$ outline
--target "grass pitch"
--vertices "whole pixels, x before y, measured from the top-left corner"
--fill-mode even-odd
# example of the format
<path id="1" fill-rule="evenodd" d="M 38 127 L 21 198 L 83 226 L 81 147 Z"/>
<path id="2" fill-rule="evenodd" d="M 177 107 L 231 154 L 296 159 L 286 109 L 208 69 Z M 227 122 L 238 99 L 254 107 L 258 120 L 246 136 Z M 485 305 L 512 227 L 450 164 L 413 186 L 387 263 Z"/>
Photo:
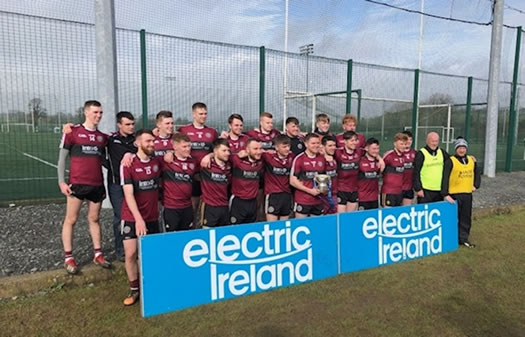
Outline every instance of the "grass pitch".
<path id="1" fill-rule="evenodd" d="M 1 335 L 14 336 L 320 336 L 493 336 L 517 337 L 525 335 L 525 267 L 525 251 L 522 244 L 525 240 L 524 210 L 511 214 L 486 217 L 474 221 L 471 238 L 479 246 L 474 249 L 461 248 L 456 252 L 409 262 L 340 276 L 325 280 L 194 308 L 148 319 L 141 318 L 139 305 L 127 309 L 120 303 L 127 292 L 127 282 L 123 274 L 110 281 L 92 286 L 65 288 L 46 294 L 14 300 L 0 301 Z"/>

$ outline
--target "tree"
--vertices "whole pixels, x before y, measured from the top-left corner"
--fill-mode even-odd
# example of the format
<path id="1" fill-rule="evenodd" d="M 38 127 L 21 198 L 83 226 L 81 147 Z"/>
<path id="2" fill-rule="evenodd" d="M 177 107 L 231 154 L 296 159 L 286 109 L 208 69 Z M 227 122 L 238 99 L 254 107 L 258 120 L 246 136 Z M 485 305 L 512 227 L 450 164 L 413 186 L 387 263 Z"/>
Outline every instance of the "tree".
<path id="1" fill-rule="evenodd" d="M 43 101 L 39 98 L 34 98 L 29 101 L 28 108 L 29 106 L 29 112 L 32 117 L 34 121 L 35 127 L 38 127 L 40 119 L 45 118 L 47 115 L 47 110 L 43 105 Z"/>
<path id="2" fill-rule="evenodd" d="M 426 105 L 446 104 L 453 104 L 453 99 L 450 95 L 441 93 L 434 93 L 427 99 L 421 104 Z"/>

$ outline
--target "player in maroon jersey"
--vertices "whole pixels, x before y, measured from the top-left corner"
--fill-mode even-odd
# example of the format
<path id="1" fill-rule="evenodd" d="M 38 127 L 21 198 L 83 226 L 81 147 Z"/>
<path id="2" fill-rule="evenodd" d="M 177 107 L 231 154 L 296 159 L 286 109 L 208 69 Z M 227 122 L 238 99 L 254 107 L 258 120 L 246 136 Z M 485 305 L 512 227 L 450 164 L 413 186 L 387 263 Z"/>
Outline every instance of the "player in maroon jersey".
<path id="1" fill-rule="evenodd" d="M 288 219 L 292 208 L 292 196 L 289 181 L 289 177 L 294 155 L 290 151 L 290 138 L 285 135 L 279 135 L 274 139 L 275 153 L 269 152 L 263 153 L 262 157 L 264 164 L 264 176 L 265 212 L 267 221 L 282 220 Z"/>
<path id="2" fill-rule="evenodd" d="M 317 114 L 315 120 L 315 126 L 314 133 L 318 134 L 321 137 L 327 136 L 332 134 L 330 131 L 330 119 L 328 115 L 323 113 L 319 114 Z"/>
<path id="3" fill-rule="evenodd" d="M 358 202 L 357 187 L 359 162 L 362 151 L 357 149 L 358 143 L 358 135 L 353 131 L 347 131 L 343 134 L 344 142 L 344 148 L 336 150 L 335 157 L 338 164 L 338 190 L 337 197 L 338 203 L 338 213 L 349 212 L 357 210 Z"/>
<path id="4" fill-rule="evenodd" d="M 251 130 L 246 133 L 248 137 L 256 139 L 260 141 L 263 150 L 273 150 L 274 148 L 273 140 L 277 135 L 281 134 L 279 131 L 273 128 L 273 116 L 270 112 L 265 112 L 261 114 L 259 123 L 261 127 Z"/>
<path id="5" fill-rule="evenodd" d="M 402 191 L 404 170 L 404 153 L 406 149 L 407 135 L 398 132 L 394 137 L 394 148 L 384 154 L 383 159 L 385 164 L 385 168 L 383 174 L 383 182 L 381 194 L 381 203 L 383 207 L 387 207 L 400 206 L 402 203 L 403 195 Z"/>
<path id="6" fill-rule="evenodd" d="M 230 131 L 221 135 L 223 139 L 224 138 L 228 140 L 230 146 L 230 150 L 231 154 L 236 154 L 241 151 L 245 149 L 247 142 L 249 138 L 247 135 L 243 134 L 243 117 L 239 114 L 232 114 L 228 119 L 228 123 Z"/>
<path id="7" fill-rule="evenodd" d="M 404 159 L 405 163 L 403 177 L 403 198 L 402 205 L 410 205 L 413 203 L 415 194 L 413 188 L 413 165 L 417 151 L 411 148 L 413 137 L 412 133 L 407 130 L 401 132 L 407 136 L 406 149 L 404 153 Z"/>
<path id="8" fill-rule="evenodd" d="M 169 151 L 173 151 L 173 145 L 171 139 L 173 132 L 173 124 L 174 126 L 173 116 L 172 112 L 163 110 L 159 112 L 156 116 L 156 126 L 159 134 L 155 137 L 154 144 L 155 152 L 155 156 L 163 156 Z"/>
<path id="9" fill-rule="evenodd" d="M 365 151 L 359 162 L 358 185 L 358 190 L 359 210 L 375 209 L 378 208 L 379 186 L 379 178 L 380 174 L 384 169 L 385 165 L 383 160 L 379 154 L 380 148 L 378 139 L 370 138 L 366 141 Z"/>
<path id="10" fill-rule="evenodd" d="M 327 135 L 322 138 L 322 151 L 326 160 L 326 174 L 331 177 L 330 184 L 330 193 L 322 196 L 321 200 L 323 201 L 324 210 L 323 211 L 324 214 L 333 214 L 337 213 L 338 208 L 337 201 L 337 166 L 338 168 L 337 162 L 335 158 L 336 144 L 337 142 L 335 136 L 331 135 Z"/>
<path id="11" fill-rule="evenodd" d="M 321 143 L 320 136 L 314 133 L 308 133 L 305 138 L 306 150 L 294 158 L 290 175 L 290 185 L 295 188 L 294 195 L 295 205 L 294 209 L 296 218 L 302 218 L 312 216 L 321 215 L 323 211 L 323 206 L 318 194 L 322 194 L 319 189 L 314 187 L 314 179 L 316 175 L 325 173 L 326 161 L 323 155 L 319 153 Z"/>
<path id="12" fill-rule="evenodd" d="M 248 141 L 245 152 L 247 156 L 242 158 L 238 155 L 233 155 L 229 158 L 232 165 L 232 184 L 230 202 L 230 220 L 231 224 L 245 224 L 257 221 L 257 196 L 259 188 L 259 183 L 262 177 L 263 169 L 263 163 L 261 159 L 263 151 L 261 143 L 259 140 L 251 138 Z"/>
<path id="13" fill-rule="evenodd" d="M 105 259 L 101 251 L 101 231 L 99 217 L 102 201 L 107 197 L 103 181 L 102 166 L 106 153 L 106 148 L 108 136 L 96 129 L 102 117 L 103 113 L 101 104 L 97 101 L 85 101 L 84 108 L 85 120 L 83 124 L 71 127 L 71 132 L 63 135 L 61 143 L 58 164 L 58 181 L 61 192 L 67 197 L 66 212 L 62 230 L 62 239 L 65 255 L 64 267 L 69 274 L 74 274 L 79 270 L 72 254 L 73 246 L 73 232 L 83 201 L 88 200 L 88 221 L 94 249 L 94 263 L 105 268 L 110 268 L 111 264 Z M 70 159 L 69 180 L 66 184 L 65 173 L 68 156 Z"/>
<path id="14" fill-rule="evenodd" d="M 159 210 L 158 203 L 159 186 L 161 174 L 161 158 L 154 156 L 154 143 L 155 137 L 151 130 L 143 129 L 136 132 L 136 142 L 138 150 L 132 161 L 130 166 L 121 165 L 121 181 L 125 197 L 121 215 L 121 225 L 125 254 L 125 265 L 130 287 L 130 292 L 123 302 L 127 306 L 136 303 L 139 297 L 139 288 L 137 254 L 137 238 L 142 235 L 159 233 Z"/>
<path id="15" fill-rule="evenodd" d="M 352 114 L 348 114 L 343 117 L 342 124 L 343 128 L 343 132 L 336 136 L 337 140 L 337 148 L 344 148 L 344 132 L 348 131 L 352 131 L 356 133 L 358 137 L 358 142 L 357 149 L 363 149 L 366 145 L 366 140 L 364 135 L 356 132 L 357 126 L 357 119 Z"/>
<path id="16" fill-rule="evenodd" d="M 163 197 L 164 209 L 163 215 L 166 232 L 190 229 L 193 222 L 194 215 L 191 200 L 193 177 L 197 169 L 197 163 L 194 159 L 190 157 L 191 146 L 191 142 L 188 136 L 182 133 L 176 133 L 172 136 L 173 150 L 173 160 L 168 163 L 163 163 L 162 168 Z"/>
<path id="17" fill-rule="evenodd" d="M 207 106 L 203 103 L 197 102 L 192 105 L 193 122 L 185 126 L 180 127 L 178 131 L 187 134 L 191 141 L 191 155 L 199 164 L 202 158 L 212 151 L 212 142 L 218 138 L 217 131 L 213 128 L 209 127 L 205 125 L 207 118 Z M 194 178 L 192 193 L 192 203 L 195 213 L 197 212 L 201 194 L 200 175 L 198 174 Z M 200 170 L 200 164 L 198 170 Z"/>
<path id="18" fill-rule="evenodd" d="M 221 138 L 212 141 L 213 153 L 205 158 L 210 158 L 209 167 L 201 167 L 202 202 L 201 206 L 200 221 L 204 228 L 228 225 L 230 223 L 229 210 L 229 201 L 228 190 L 231 180 L 231 165 L 229 162 L 230 153 L 228 140 Z"/>

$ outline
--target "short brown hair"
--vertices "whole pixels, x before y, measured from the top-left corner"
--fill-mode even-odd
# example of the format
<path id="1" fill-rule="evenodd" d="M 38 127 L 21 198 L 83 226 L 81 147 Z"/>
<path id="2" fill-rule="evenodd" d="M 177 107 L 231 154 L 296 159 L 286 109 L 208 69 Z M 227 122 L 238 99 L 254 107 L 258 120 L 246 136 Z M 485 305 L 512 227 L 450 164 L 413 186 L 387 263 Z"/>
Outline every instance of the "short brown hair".
<path id="1" fill-rule="evenodd" d="M 193 111 L 200 108 L 208 110 L 207 109 L 207 108 L 206 104 L 205 104 L 201 102 L 197 102 L 192 105 L 192 111 Z"/>
<path id="2" fill-rule="evenodd" d="M 92 106 L 99 107 L 101 107 L 102 106 L 100 102 L 96 100 L 86 100 L 84 104 L 84 109 L 86 109 Z"/>
<path id="3" fill-rule="evenodd" d="M 324 121 L 329 123 L 330 121 L 330 119 L 328 115 L 324 113 L 321 113 L 316 115 L 316 123 L 321 122 L 319 121 Z"/>
<path id="4" fill-rule="evenodd" d="M 263 112 L 260 116 L 261 120 L 264 116 L 265 117 L 273 119 L 273 115 L 271 113 L 267 112 Z"/>
<path id="5" fill-rule="evenodd" d="M 182 132 L 177 132 L 172 135 L 172 141 L 176 143 L 187 142 L 191 142 L 191 141 L 187 134 L 181 133 Z"/>
<path id="6" fill-rule="evenodd" d="M 291 140 L 288 136 L 283 134 L 280 134 L 276 136 L 273 141 L 276 146 L 281 144 L 290 145 L 291 141 Z"/>
<path id="7" fill-rule="evenodd" d="M 343 118 L 342 123 L 343 125 L 349 122 L 354 122 L 352 123 L 357 124 L 357 120 L 355 116 L 351 114 L 346 114 Z"/>
<path id="8" fill-rule="evenodd" d="M 233 113 L 235 114 L 230 115 L 228 119 L 228 124 L 231 124 L 235 118 L 236 119 L 237 119 L 241 121 L 242 123 L 243 121 L 243 117 L 239 114 Z"/>
<path id="9" fill-rule="evenodd" d="M 309 133 L 305 136 L 304 141 L 306 144 L 310 139 L 315 138 L 320 138 L 320 136 L 318 134 L 314 133 Z"/>
<path id="10" fill-rule="evenodd" d="M 408 141 L 408 136 L 405 134 L 400 132 L 398 133 L 394 136 L 394 142 L 401 140 L 402 141 Z"/>
<path id="11" fill-rule="evenodd" d="M 165 118 L 173 118 L 173 115 L 171 111 L 163 110 L 158 113 L 157 113 L 156 117 L 156 121 L 158 122 Z"/>

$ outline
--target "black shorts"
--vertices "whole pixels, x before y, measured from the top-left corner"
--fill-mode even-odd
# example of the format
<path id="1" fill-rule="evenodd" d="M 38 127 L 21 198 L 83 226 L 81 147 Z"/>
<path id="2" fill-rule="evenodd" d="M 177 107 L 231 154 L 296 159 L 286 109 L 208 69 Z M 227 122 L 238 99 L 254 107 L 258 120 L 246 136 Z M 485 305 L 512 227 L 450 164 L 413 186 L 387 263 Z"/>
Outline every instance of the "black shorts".
<path id="1" fill-rule="evenodd" d="M 232 225 L 254 223 L 257 219 L 257 199 L 245 200 L 238 197 L 232 195 L 230 199 L 230 222 Z"/>
<path id="2" fill-rule="evenodd" d="M 265 196 L 265 213 L 270 214 L 277 216 L 289 216 L 292 208 L 292 195 L 286 192 L 277 193 L 269 194 Z"/>
<path id="3" fill-rule="evenodd" d="M 167 233 L 168 232 L 184 230 L 188 230 L 192 228 L 193 218 L 193 207 L 189 207 L 180 209 L 175 209 L 165 208 L 163 213 L 164 223 L 165 228 Z"/>
<path id="4" fill-rule="evenodd" d="M 201 205 L 201 215 L 200 222 L 201 226 L 208 227 L 213 227 L 229 225 L 229 211 L 228 206 L 214 206 L 208 205 L 203 202 Z"/>
<path id="5" fill-rule="evenodd" d="M 404 190 L 402 191 L 403 199 L 408 199 L 412 200 L 413 199 L 415 194 L 413 189 L 409 189 L 411 190 Z"/>
<path id="6" fill-rule="evenodd" d="M 403 196 L 402 192 L 401 194 L 383 194 L 385 193 L 381 194 L 381 206 L 384 207 L 393 207 L 402 205 Z"/>
<path id="7" fill-rule="evenodd" d="M 106 191 L 104 185 L 96 186 L 76 184 L 72 184 L 70 187 L 73 196 L 81 200 L 88 200 L 97 203 L 102 202 L 106 197 Z"/>
<path id="8" fill-rule="evenodd" d="M 365 201 L 361 202 L 361 200 L 358 204 L 358 210 L 363 210 L 376 209 L 379 207 L 377 199 L 376 201 Z"/>
<path id="9" fill-rule="evenodd" d="M 295 203 L 294 210 L 296 212 L 301 214 L 310 215 L 315 215 L 317 216 L 322 214 L 323 212 L 323 204 L 313 205 L 306 205 L 298 203 Z"/>
<path id="10" fill-rule="evenodd" d="M 201 182 L 197 180 L 194 179 L 192 183 L 192 197 L 200 197 L 202 194 L 201 186 Z"/>
<path id="11" fill-rule="evenodd" d="M 346 205 L 348 203 L 354 203 L 358 202 L 358 195 L 357 191 L 353 192 L 350 192 L 338 191 L 337 196 L 337 200 L 338 204 L 342 205 Z"/>
<path id="12" fill-rule="evenodd" d="M 135 222 L 130 222 L 122 220 L 121 223 L 121 232 L 123 240 L 136 239 L 137 239 L 136 231 L 135 226 Z M 148 234 L 155 234 L 160 232 L 159 229 L 159 222 L 157 221 L 152 221 L 150 222 L 146 222 L 147 235 Z"/>

